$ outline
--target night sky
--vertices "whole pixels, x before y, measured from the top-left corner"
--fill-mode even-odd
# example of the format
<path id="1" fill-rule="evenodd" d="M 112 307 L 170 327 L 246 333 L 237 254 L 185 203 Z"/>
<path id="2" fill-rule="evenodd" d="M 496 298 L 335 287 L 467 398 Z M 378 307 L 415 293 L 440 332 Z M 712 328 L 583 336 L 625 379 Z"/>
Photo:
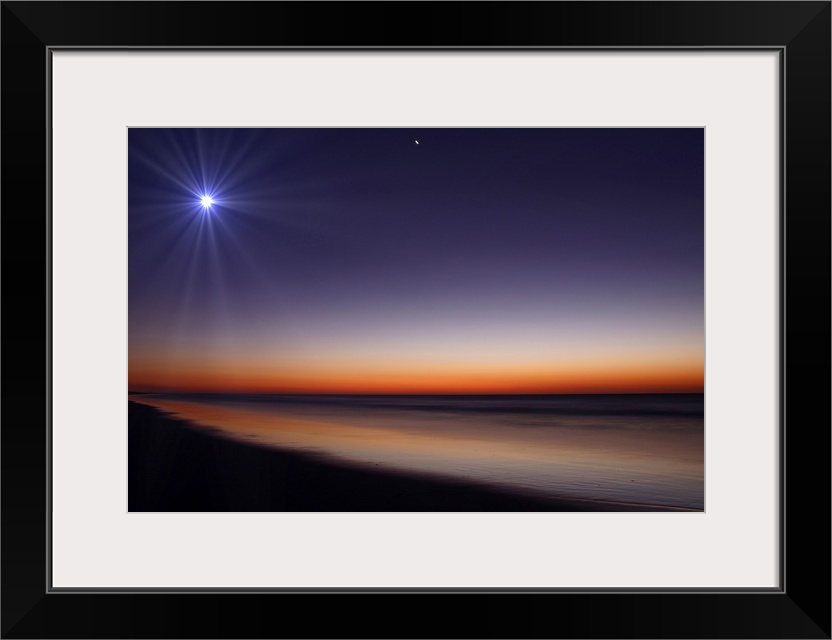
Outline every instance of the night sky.
<path id="1" fill-rule="evenodd" d="M 704 133 L 702 129 L 129 129 L 129 382 L 131 390 L 309 393 L 529 393 L 702 392 L 704 364 Z M 215 202 L 206 209 L 199 199 L 209 194 Z"/>

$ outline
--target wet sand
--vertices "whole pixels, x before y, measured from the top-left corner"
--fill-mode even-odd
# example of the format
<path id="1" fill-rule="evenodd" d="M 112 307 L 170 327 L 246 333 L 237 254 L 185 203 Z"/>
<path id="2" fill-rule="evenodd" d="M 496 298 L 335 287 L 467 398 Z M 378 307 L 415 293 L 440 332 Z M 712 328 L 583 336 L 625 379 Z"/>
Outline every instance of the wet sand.
<path id="1" fill-rule="evenodd" d="M 487 486 L 416 474 L 395 473 L 344 464 L 321 457 L 263 447 L 226 438 L 204 427 L 193 425 L 147 405 L 129 401 L 128 486 L 128 510 L 140 512 L 393 512 L 664 511 L 668 509 L 587 501 L 545 499 L 504 491 Z"/>

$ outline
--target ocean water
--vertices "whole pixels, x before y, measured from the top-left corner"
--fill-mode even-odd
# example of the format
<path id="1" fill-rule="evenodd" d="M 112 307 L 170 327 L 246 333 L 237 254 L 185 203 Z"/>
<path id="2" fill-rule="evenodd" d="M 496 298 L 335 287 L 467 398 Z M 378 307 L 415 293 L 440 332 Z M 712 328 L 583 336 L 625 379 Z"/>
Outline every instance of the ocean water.
<path id="1" fill-rule="evenodd" d="M 154 394 L 131 397 L 229 437 L 266 446 L 303 452 L 360 466 L 428 474 L 446 479 L 465 480 L 538 497 L 582 499 L 633 506 L 665 507 L 669 509 L 702 510 L 704 506 L 704 396 L 700 394 L 623 395 L 425 396 Z"/>

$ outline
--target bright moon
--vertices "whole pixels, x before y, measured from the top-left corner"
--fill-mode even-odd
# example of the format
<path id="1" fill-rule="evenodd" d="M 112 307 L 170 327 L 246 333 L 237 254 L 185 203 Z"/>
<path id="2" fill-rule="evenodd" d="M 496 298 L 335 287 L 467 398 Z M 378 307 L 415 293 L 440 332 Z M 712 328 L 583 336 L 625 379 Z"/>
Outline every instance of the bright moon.
<path id="1" fill-rule="evenodd" d="M 211 206 L 214 202 L 213 198 L 209 195 L 203 195 L 201 198 L 201 202 L 203 207 L 207 208 Z"/>

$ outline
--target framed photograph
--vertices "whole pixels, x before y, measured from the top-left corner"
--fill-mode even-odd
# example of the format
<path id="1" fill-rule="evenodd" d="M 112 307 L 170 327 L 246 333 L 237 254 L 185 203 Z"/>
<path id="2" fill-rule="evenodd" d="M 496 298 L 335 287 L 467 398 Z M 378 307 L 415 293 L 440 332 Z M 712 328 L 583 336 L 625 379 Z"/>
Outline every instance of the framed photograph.
<path id="1" fill-rule="evenodd" d="M 830 638 L 830 365 L 830 6 L 829 2 L 664 3 L 63 3 L 3 2 L 6 403 L 3 430 L 3 637 L 335 637 L 421 636 Z M 373 614 L 382 603 L 407 629 L 392 629 Z M 297 605 L 331 608 L 324 617 Z M 429 597 L 433 616 L 418 615 Z"/>

